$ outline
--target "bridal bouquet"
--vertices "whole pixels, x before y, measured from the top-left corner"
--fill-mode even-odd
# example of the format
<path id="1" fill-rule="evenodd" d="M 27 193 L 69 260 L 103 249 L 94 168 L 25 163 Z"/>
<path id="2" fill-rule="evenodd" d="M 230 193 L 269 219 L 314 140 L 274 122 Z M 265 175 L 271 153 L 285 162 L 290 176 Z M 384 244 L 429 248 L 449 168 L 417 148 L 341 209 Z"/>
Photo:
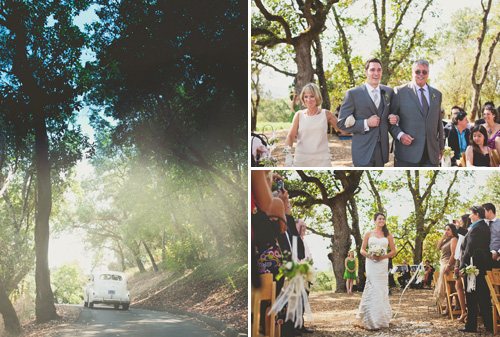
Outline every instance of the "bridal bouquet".
<path id="1" fill-rule="evenodd" d="M 312 315 L 306 290 L 308 289 L 308 282 L 314 282 L 314 272 L 312 267 L 308 262 L 298 263 L 296 250 L 297 244 L 297 237 L 294 235 L 292 249 L 292 260 L 284 263 L 280 267 L 280 271 L 276 278 L 278 280 L 284 276 L 285 282 L 270 312 L 276 314 L 288 303 L 285 321 L 289 320 L 295 322 L 295 328 L 299 327 L 303 325 L 303 311 L 308 315 L 308 320 L 312 321 Z"/>
<path id="2" fill-rule="evenodd" d="M 379 257 L 386 254 L 386 250 L 380 246 L 376 245 L 371 245 L 368 250 L 368 254 Z"/>

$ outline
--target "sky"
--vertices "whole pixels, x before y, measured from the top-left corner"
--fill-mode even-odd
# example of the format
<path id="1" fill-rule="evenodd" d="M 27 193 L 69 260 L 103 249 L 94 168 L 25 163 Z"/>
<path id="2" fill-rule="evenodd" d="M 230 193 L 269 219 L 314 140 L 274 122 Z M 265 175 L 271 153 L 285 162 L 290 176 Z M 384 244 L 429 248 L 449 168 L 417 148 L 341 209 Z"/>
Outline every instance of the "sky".
<path id="1" fill-rule="evenodd" d="M 315 269 L 319 271 L 326 271 L 328 270 L 333 271 L 330 260 L 328 260 L 327 255 L 330 251 L 329 249 L 330 241 L 327 239 L 315 234 L 307 234 L 305 238 L 313 256 Z M 396 209 L 400 217 L 407 217 L 413 208 L 412 201 L 410 200 L 402 200 L 399 195 L 395 195 L 393 201 L 392 199 L 393 204 L 387 206 L 388 212 L 387 216 L 393 216 Z M 487 170 L 476 170 L 475 182 L 475 186 L 469 186 L 463 182 L 460 182 L 462 190 L 475 190 L 479 186 L 485 185 L 488 177 L 493 171 Z M 372 219 L 360 219 L 361 226 L 372 226 L 373 224 Z M 390 175 L 394 173 L 395 169 L 385 170 L 385 174 Z M 307 219 L 306 221 L 306 227 L 308 224 Z M 445 187 L 441 186 L 439 187 L 442 189 Z M 474 196 L 470 196 L 471 200 Z M 500 204 L 495 206 L 500 207 Z M 406 202 L 408 205 L 404 206 Z M 466 202 L 469 199 L 465 199 Z M 452 215 L 450 215 L 450 221 Z M 468 197 L 467 195 L 463 197 Z"/>
<path id="2" fill-rule="evenodd" d="M 62 233 L 57 236 L 51 236 L 49 244 L 49 267 L 52 269 L 60 266 L 66 263 L 77 263 L 85 274 L 89 274 L 91 270 L 92 253 L 85 250 L 81 235 L 75 234 Z M 78 114 L 77 122 L 82 128 L 83 133 L 90 137 L 90 141 L 94 141 L 94 131 L 89 124 L 89 107 L 84 107 Z M 85 24 L 99 19 L 95 13 L 97 6 L 93 5 L 90 9 L 82 13 L 73 21 L 83 30 Z M 94 171 L 88 160 L 82 160 L 77 164 L 76 169 L 77 179 L 81 181 L 85 176 L 88 176 Z M 95 56 L 90 50 L 85 50 L 81 59 L 83 63 L 94 60 Z"/>
<path id="3" fill-rule="evenodd" d="M 452 14 L 461 8 L 469 7 L 479 9 L 480 8 L 480 0 L 435 0 L 435 4 L 432 8 L 439 8 L 441 13 L 437 18 L 427 17 L 425 26 L 423 28 L 429 36 L 434 35 L 440 26 L 451 21 Z M 289 87 L 293 82 L 293 78 L 274 71 L 270 67 L 265 67 L 261 76 L 261 84 L 265 92 L 270 91 L 273 98 L 280 98 L 289 97 L 291 89 Z M 360 35 L 351 42 L 355 53 L 360 55 L 367 59 L 371 56 L 370 53 L 378 47 L 378 38 L 375 32 L 366 31 L 364 35 Z M 431 64 L 431 71 L 429 77 L 431 81 L 436 79 L 444 65 L 438 62 L 435 64 Z M 330 57 L 327 50 L 323 50 L 326 65 Z"/>

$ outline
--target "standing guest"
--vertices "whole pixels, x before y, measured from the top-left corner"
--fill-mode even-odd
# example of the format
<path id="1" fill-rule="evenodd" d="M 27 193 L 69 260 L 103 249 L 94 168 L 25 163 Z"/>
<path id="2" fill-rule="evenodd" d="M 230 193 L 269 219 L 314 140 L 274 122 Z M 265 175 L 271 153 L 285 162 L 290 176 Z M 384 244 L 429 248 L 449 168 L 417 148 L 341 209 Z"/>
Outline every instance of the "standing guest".
<path id="1" fill-rule="evenodd" d="M 484 116 L 485 123 L 481 125 L 485 127 L 487 134 L 487 144 L 490 149 L 496 149 L 500 155 L 500 124 L 497 123 L 498 117 L 498 111 L 494 108 L 493 104 L 490 105 L 485 105 L 483 114 Z"/>
<path id="2" fill-rule="evenodd" d="M 466 236 L 462 245 L 463 254 L 460 266 L 460 271 L 470 265 L 472 256 L 474 265 L 479 270 L 479 274 L 476 278 L 476 285 L 475 290 L 466 293 L 466 301 L 468 314 L 467 321 L 464 328 L 458 330 L 466 332 L 477 332 L 477 326 L 478 304 L 482 315 L 484 325 L 487 331 L 493 332 L 493 327 L 490 294 L 488 286 L 485 279 L 486 270 L 491 270 L 491 254 L 489 250 L 490 236 L 490 229 L 484 220 L 485 214 L 485 209 L 481 206 L 472 206 L 470 216 L 472 223 L 468 233 Z M 467 290 L 468 278 L 461 271 L 461 276 L 464 277 L 464 285 Z"/>
<path id="3" fill-rule="evenodd" d="M 404 289 L 406 285 L 406 281 L 411 279 L 411 273 L 410 268 L 406 259 L 405 259 L 402 266 L 402 274 L 399 278 L 398 276 L 398 281 L 400 285 L 401 288 Z"/>
<path id="4" fill-rule="evenodd" d="M 489 167 L 493 166 L 492 162 L 492 158 L 490 154 L 490 149 L 487 145 L 487 138 L 486 129 L 481 125 L 475 125 L 472 129 L 470 133 L 469 140 L 469 145 L 466 150 L 466 163 L 467 167 L 474 167 L 476 166 Z"/>
<path id="5" fill-rule="evenodd" d="M 301 101 L 306 109 L 298 111 L 295 115 L 290 129 L 285 141 L 286 149 L 291 150 L 296 134 L 297 136 L 297 145 L 295 151 L 295 158 L 293 158 L 291 153 L 286 154 L 285 166 L 289 167 L 293 166 L 308 167 L 331 167 L 331 162 L 330 151 L 328 146 L 327 125 L 329 124 L 336 128 L 337 124 L 337 119 L 332 112 L 320 108 L 322 101 L 322 97 L 319 89 L 317 85 L 313 83 L 308 83 L 302 90 L 300 97 Z"/>
<path id="6" fill-rule="evenodd" d="M 443 154 L 444 148 L 444 134 L 442 120 L 440 111 L 442 99 L 442 95 L 440 91 L 431 87 L 426 83 L 429 73 L 429 64 L 427 60 L 418 60 L 414 62 L 412 69 L 413 81 L 405 85 L 395 88 L 395 96 L 393 109 L 399 117 L 399 123 L 390 130 L 393 138 L 398 140 L 395 146 L 395 167 L 437 167 Z"/>
<path id="7" fill-rule="evenodd" d="M 491 235 L 490 244 L 490 251 L 492 255 L 492 268 L 500 268 L 500 220 L 496 216 L 496 210 L 495 206 L 491 203 L 486 203 L 481 206 L 485 209 L 485 221 L 489 226 Z"/>
<path id="8" fill-rule="evenodd" d="M 461 314 L 458 321 L 464 323 L 467 317 L 466 308 L 465 294 L 464 290 L 463 281 L 459 274 L 459 267 L 462 254 L 461 246 L 468 231 L 467 228 L 470 226 L 471 222 L 468 214 L 462 215 L 460 220 L 455 220 L 454 222 L 457 229 L 458 239 L 454 255 L 455 261 L 454 270 L 455 286 L 458 296 L 460 306 Z"/>
<path id="9" fill-rule="evenodd" d="M 341 106 L 338 123 L 338 128 L 345 131 L 353 133 L 351 150 L 353 165 L 357 167 L 382 167 L 389 161 L 389 141 L 388 130 L 398 121 L 398 117 L 390 113 L 390 104 L 393 94 L 393 89 L 389 87 L 379 84 L 382 76 L 382 68 L 381 61 L 376 58 L 371 58 L 365 64 L 365 74 L 367 78 L 366 83 L 360 86 L 350 89 L 346 93 Z"/>
<path id="10" fill-rule="evenodd" d="M 448 315 L 450 308 L 448 308 L 446 303 L 445 280 L 445 273 L 446 275 L 453 270 L 454 262 L 454 254 L 456 246 L 458 240 L 458 236 L 455 225 L 451 224 L 447 224 L 445 227 L 445 231 L 442 237 L 438 243 L 436 249 L 441 251 L 440 266 L 440 272 L 434 294 L 438 301 L 445 310 L 441 313 L 444 315 Z"/>
<path id="11" fill-rule="evenodd" d="M 470 136 L 470 132 L 467 127 L 469 122 L 467 118 L 467 113 L 463 111 L 459 111 L 458 113 L 452 115 L 452 125 L 449 131 L 447 140 L 448 142 L 448 146 L 454 151 L 454 155 L 452 159 L 452 166 L 461 166 L 460 160 L 462 156 L 462 153 L 466 152 L 468 141 Z"/>
<path id="12" fill-rule="evenodd" d="M 348 257 L 346 257 L 345 262 L 345 267 L 344 280 L 346 280 L 347 295 L 348 294 L 352 294 L 353 283 L 356 278 L 357 263 L 354 255 L 354 251 L 350 251 Z"/>

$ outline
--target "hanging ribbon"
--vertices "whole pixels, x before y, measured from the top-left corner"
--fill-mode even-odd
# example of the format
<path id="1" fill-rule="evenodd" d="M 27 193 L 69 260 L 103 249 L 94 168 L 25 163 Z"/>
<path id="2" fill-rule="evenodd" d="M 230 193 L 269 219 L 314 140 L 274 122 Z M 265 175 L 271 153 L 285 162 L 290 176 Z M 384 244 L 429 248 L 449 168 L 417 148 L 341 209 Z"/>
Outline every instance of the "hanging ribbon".
<path id="1" fill-rule="evenodd" d="M 397 318 L 396 317 L 399 312 L 402 298 L 404 293 L 409 286 L 417 276 L 418 275 L 420 270 L 424 270 L 423 262 L 421 262 L 418 266 L 412 277 L 405 287 L 402 293 L 401 293 L 398 305 L 398 308 L 396 312 L 393 316 L 393 318 Z M 421 276 L 420 279 L 420 281 L 418 281 L 418 278 L 416 283 L 420 283 L 421 281 Z"/>
<path id="2" fill-rule="evenodd" d="M 305 311 L 308 321 L 313 321 L 312 314 L 306 290 L 308 287 L 306 280 L 307 275 L 303 275 L 297 270 L 296 276 L 290 279 L 286 279 L 281 291 L 269 312 L 269 315 L 276 314 L 288 303 L 285 321 L 291 321 L 295 322 L 294 326 L 297 328 L 303 326 L 303 312 Z M 297 262 L 297 252 L 295 248 L 297 247 L 297 237 L 293 235 L 292 244 L 292 260 L 295 265 Z"/>

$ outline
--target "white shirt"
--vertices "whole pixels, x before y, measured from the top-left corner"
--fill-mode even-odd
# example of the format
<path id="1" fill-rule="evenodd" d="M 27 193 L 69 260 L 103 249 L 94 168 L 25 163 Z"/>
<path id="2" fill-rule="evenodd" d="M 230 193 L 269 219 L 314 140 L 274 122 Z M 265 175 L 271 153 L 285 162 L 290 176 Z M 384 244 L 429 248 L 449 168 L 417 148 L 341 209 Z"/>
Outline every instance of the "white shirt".
<path id="1" fill-rule="evenodd" d="M 378 84 L 376 88 L 373 87 L 367 83 L 365 83 L 366 88 L 373 102 L 375 102 L 374 97 L 376 91 L 378 93 L 379 101 L 379 105 L 381 104 L 382 100 L 380 87 Z M 369 127 L 367 124 L 367 119 L 365 119 L 364 122 L 364 131 L 369 131 Z"/>

